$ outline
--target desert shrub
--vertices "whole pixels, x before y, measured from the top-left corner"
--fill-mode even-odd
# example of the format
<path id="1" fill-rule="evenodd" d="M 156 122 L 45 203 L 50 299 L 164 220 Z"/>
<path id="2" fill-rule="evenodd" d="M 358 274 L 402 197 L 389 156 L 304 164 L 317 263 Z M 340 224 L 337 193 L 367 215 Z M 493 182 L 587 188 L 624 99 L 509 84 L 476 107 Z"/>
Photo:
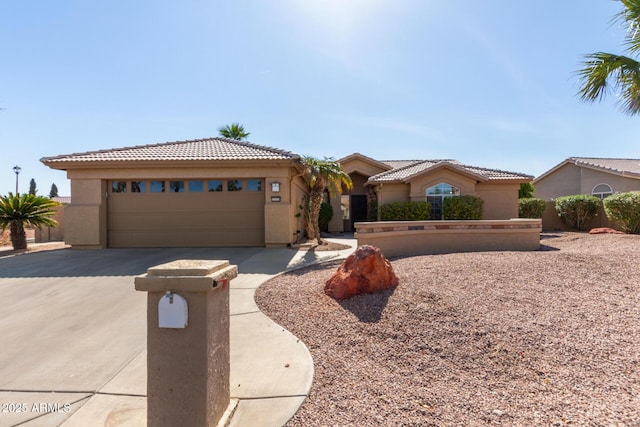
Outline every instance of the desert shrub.
<path id="1" fill-rule="evenodd" d="M 320 230 L 325 232 L 328 231 L 328 226 L 333 216 L 333 208 L 330 203 L 322 202 L 319 214 L 318 223 Z"/>
<path id="2" fill-rule="evenodd" d="M 408 221 L 429 220 L 431 215 L 431 206 L 429 202 L 393 202 L 391 203 L 384 204 L 379 207 L 380 213 L 380 217 L 382 221 Z"/>
<path id="3" fill-rule="evenodd" d="M 584 195 L 577 195 L 565 196 L 557 198 L 555 202 L 555 207 L 558 214 L 563 222 L 568 225 L 579 231 L 584 231 L 589 221 L 595 217 L 599 208 L 602 204 L 601 200 L 594 196 Z"/>
<path id="4" fill-rule="evenodd" d="M 522 198 L 518 200 L 519 212 L 519 218 L 542 218 L 546 207 L 546 203 L 545 200 L 537 198 Z"/>
<path id="5" fill-rule="evenodd" d="M 445 198 L 442 205 L 443 219 L 448 220 L 477 220 L 481 219 L 484 201 L 479 197 L 471 195 L 464 195 L 462 196 Z"/>
<path id="6" fill-rule="evenodd" d="M 619 223 L 625 232 L 635 234 L 640 234 L 640 192 L 627 192 L 614 194 L 604 199 L 603 202 L 605 212 L 609 220 Z"/>

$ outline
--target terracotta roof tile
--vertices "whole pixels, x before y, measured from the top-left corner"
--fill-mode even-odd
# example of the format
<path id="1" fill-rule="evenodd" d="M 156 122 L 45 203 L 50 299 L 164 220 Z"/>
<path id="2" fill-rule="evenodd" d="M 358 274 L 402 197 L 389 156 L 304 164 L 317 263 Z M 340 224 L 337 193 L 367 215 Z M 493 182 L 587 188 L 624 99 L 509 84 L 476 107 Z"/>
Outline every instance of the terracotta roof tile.
<path id="1" fill-rule="evenodd" d="M 449 159 L 443 160 L 427 160 L 416 163 L 411 163 L 405 166 L 378 174 L 369 178 L 368 182 L 403 182 L 434 167 L 448 164 L 467 171 L 474 174 L 479 175 L 489 180 L 533 179 L 533 176 L 523 174 L 519 173 L 478 167 L 465 165 L 455 160 Z"/>
<path id="2" fill-rule="evenodd" d="M 589 166 L 613 172 L 625 174 L 626 173 L 640 175 L 640 159 L 601 158 L 573 157 L 568 160 L 574 160 L 576 165 L 580 165 Z"/>
<path id="3" fill-rule="evenodd" d="M 253 144 L 248 142 L 216 137 L 207 139 L 189 140 L 103 150 L 41 158 L 42 163 L 76 162 L 148 161 L 185 160 L 218 160 L 295 159 L 299 156 L 291 152 L 270 147 Z"/>

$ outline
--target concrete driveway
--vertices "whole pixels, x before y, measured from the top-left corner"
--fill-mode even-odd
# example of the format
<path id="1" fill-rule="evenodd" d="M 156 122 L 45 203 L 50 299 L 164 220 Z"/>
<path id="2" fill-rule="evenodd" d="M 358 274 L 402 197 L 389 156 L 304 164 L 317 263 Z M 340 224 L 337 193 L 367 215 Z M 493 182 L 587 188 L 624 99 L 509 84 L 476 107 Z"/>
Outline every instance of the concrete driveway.
<path id="1" fill-rule="evenodd" d="M 274 347 L 269 341 L 258 343 L 261 333 L 242 338 L 233 329 L 250 329 L 258 323 L 272 335 L 276 332 L 290 341 L 278 351 L 286 348 L 287 357 L 297 354 L 300 360 L 299 371 L 289 369 L 291 386 L 288 390 L 273 390 L 273 397 L 282 396 L 296 399 L 285 402 L 289 412 L 262 424 L 275 425 L 287 420 L 304 400 L 312 379 L 313 367 L 306 347 L 285 331 L 277 328 L 261 314 L 253 302 L 253 295 L 257 286 L 273 275 L 287 269 L 346 254 L 297 252 L 290 249 L 238 248 L 179 248 L 175 249 L 113 249 L 94 251 L 60 250 L 0 258 L 0 421 L 0 426 L 63 426 L 85 425 L 88 420 L 100 421 L 92 425 L 145 425 L 146 391 L 146 293 L 134 291 L 133 276 L 145 273 L 148 267 L 178 259 L 223 259 L 239 266 L 240 275 L 231 284 L 232 382 L 237 383 L 235 395 L 246 393 L 247 402 L 243 411 L 241 401 L 239 418 L 249 420 L 256 416 L 252 409 L 274 408 L 257 399 L 252 376 L 266 375 L 262 389 L 283 383 L 270 377 L 263 367 L 252 368 L 251 354 L 269 360 L 256 346 Z M 252 345 L 252 351 L 242 351 L 241 345 Z"/>

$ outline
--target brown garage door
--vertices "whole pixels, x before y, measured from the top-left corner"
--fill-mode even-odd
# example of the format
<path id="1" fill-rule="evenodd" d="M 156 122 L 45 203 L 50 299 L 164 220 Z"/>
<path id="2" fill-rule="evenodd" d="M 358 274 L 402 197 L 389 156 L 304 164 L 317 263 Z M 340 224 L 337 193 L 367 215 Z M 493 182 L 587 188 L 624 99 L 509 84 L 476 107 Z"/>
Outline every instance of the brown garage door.
<path id="1" fill-rule="evenodd" d="M 114 181 L 109 182 L 108 214 L 108 239 L 110 247 L 201 247 L 224 246 L 264 246 L 264 200 L 263 179 L 239 180 L 231 179 L 217 180 Z"/>

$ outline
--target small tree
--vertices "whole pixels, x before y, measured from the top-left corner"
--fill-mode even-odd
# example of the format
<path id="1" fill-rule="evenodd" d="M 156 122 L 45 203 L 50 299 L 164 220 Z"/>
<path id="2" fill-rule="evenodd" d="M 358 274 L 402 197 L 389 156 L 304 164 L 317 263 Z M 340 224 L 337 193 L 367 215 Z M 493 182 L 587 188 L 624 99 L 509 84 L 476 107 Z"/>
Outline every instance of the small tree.
<path id="1" fill-rule="evenodd" d="M 49 198 L 59 197 L 58 193 L 58 189 L 55 183 L 52 183 L 49 195 Z"/>
<path id="2" fill-rule="evenodd" d="M 26 239 L 25 226 L 39 227 L 44 226 L 57 226 L 58 222 L 51 218 L 55 213 L 54 207 L 59 205 L 59 203 L 47 198 L 30 194 L 14 195 L 10 192 L 9 195 L 0 197 L 0 229 L 3 231 L 10 228 L 10 239 L 15 250 L 26 249 L 27 245 Z"/>
<path id="3" fill-rule="evenodd" d="M 319 245 L 324 244 L 320 234 L 319 223 L 319 215 L 324 196 L 326 189 L 331 194 L 341 193 L 343 186 L 347 189 L 351 189 L 353 185 L 351 179 L 338 162 L 330 158 L 326 158 L 322 160 L 307 156 L 302 158 L 300 162 L 309 190 L 309 201 L 305 208 L 305 229 L 309 239 L 316 238 Z"/>
<path id="4" fill-rule="evenodd" d="M 546 204 L 545 200 L 537 198 L 521 198 L 518 200 L 519 214 L 519 218 L 542 218 L 544 214 L 546 208 Z"/>
<path id="5" fill-rule="evenodd" d="M 640 192 L 627 192 L 614 194 L 604 199 L 603 202 L 605 212 L 609 220 L 620 223 L 624 232 L 635 234 L 640 234 Z"/>
<path id="6" fill-rule="evenodd" d="M 29 194 L 34 195 L 36 195 L 37 191 L 37 189 L 35 179 L 32 178 L 30 181 L 29 192 Z"/>
<path id="7" fill-rule="evenodd" d="M 602 206 L 601 200 L 596 197 L 589 195 L 573 195 L 556 198 L 555 207 L 558 214 L 563 222 L 579 231 L 584 231 L 589 223 L 597 214 L 598 209 Z"/>
<path id="8" fill-rule="evenodd" d="M 464 196 L 448 197 L 443 200 L 442 209 L 443 219 L 448 220 L 481 220 L 482 215 L 484 200 L 478 196 L 468 195 L 462 195 Z"/>
<path id="9" fill-rule="evenodd" d="M 519 199 L 526 198 L 533 198 L 535 190 L 534 184 L 530 183 L 523 183 L 525 184 L 521 184 L 519 189 L 518 196 Z"/>

